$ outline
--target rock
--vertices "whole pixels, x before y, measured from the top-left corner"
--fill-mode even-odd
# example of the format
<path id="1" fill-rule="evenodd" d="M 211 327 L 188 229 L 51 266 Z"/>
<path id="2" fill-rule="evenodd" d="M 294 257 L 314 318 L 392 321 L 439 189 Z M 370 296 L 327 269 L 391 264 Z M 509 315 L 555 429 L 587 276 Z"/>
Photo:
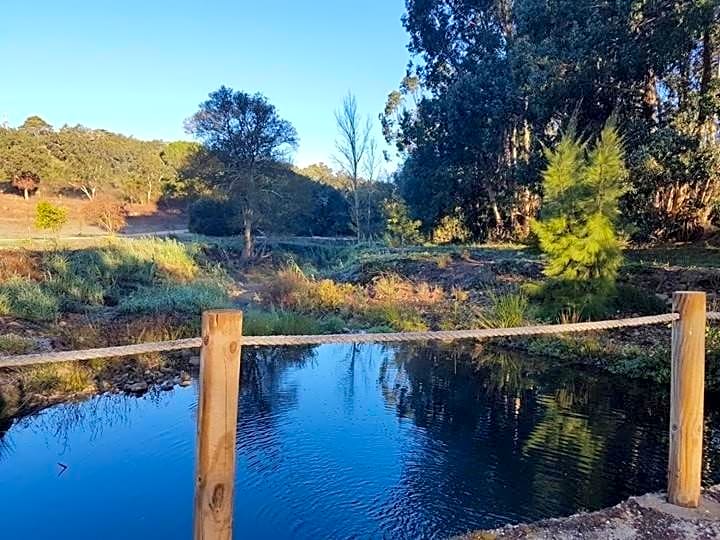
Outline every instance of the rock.
<path id="1" fill-rule="evenodd" d="M 167 380 L 160 386 L 161 390 L 166 391 L 172 390 L 174 388 L 174 384 L 172 380 Z"/>
<path id="2" fill-rule="evenodd" d="M 189 358 L 189 364 L 196 367 L 200 365 L 200 357 L 199 355 L 195 355 Z"/>
<path id="3" fill-rule="evenodd" d="M 125 390 L 129 392 L 136 393 L 140 393 L 144 392 L 148 389 L 148 385 L 145 381 L 141 381 L 135 383 L 129 384 L 125 386 Z"/>
<path id="4" fill-rule="evenodd" d="M 190 374 L 184 371 L 181 371 L 180 378 L 181 379 L 179 385 L 185 387 L 191 385 L 192 382 Z"/>

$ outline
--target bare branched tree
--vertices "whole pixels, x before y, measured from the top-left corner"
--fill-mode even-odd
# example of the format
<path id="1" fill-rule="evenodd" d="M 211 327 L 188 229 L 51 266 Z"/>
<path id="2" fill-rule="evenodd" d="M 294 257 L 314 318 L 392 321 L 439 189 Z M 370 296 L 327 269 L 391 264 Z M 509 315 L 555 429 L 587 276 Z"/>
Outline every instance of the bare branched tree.
<path id="1" fill-rule="evenodd" d="M 349 92 L 343 101 L 342 108 L 335 113 L 338 130 L 338 137 L 336 141 L 337 156 L 336 161 L 350 181 L 353 200 L 351 215 L 359 243 L 362 237 L 360 209 L 360 195 L 359 191 L 364 164 L 370 143 L 370 135 L 372 127 L 370 118 L 362 119 L 359 115 L 355 96 Z"/>

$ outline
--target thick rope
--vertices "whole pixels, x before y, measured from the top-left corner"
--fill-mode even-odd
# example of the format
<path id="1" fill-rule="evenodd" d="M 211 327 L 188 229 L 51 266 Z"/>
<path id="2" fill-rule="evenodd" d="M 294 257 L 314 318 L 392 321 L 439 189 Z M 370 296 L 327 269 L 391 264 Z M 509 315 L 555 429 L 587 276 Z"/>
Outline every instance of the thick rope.
<path id="1" fill-rule="evenodd" d="M 707 319 L 710 320 L 720 320 L 720 312 L 708 312 L 707 315 Z"/>
<path id="2" fill-rule="evenodd" d="M 593 331 L 669 323 L 680 318 L 677 313 L 613 320 L 506 328 L 492 328 L 467 330 L 389 333 L 344 334 L 280 336 L 241 336 L 241 344 L 247 346 L 286 346 L 330 344 L 337 343 L 370 343 L 411 342 L 435 340 L 448 341 L 463 339 L 486 339 L 498 337 L 510 337 Z M 77 351 L 50 352 L 13 356 L 0 356 L 0 368 L 28 366 L 36 364 L 122 357 L 149 353 L 198 348 L 203 344 L 200 337 L 179 340 L 92 349 Z"/>

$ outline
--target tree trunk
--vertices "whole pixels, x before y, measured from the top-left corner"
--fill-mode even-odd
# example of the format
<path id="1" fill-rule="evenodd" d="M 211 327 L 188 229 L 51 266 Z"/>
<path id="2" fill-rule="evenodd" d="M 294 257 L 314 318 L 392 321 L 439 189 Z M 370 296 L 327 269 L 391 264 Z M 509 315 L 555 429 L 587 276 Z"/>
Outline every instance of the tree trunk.
<path id="1" fill-rule="evenodd" d="M 709 141 L 714 140 L 716 133 L 715 117 L 712 113 L 708 98 L 708 95 L 711 90 L 715 72 L 714 66 L 715 60 L 715 47 L 712 34 L 713 30 L 712 25 L 712 21 L 708 21 L 703 33 L 702 69 L 700 87 L 700 107 L 698 121 L 700 131 L 704 140 Z"/>
<path id="2" fill-rule="evenodd" d="M 254 237 L 252 229 L 252 218 L 249 211 L 243 212 L 244 236 L 244 241 L 243 250 L 241 256 L 242 260 L 250 260 L 254 255 Z"/>
<path id="3" fill-rule="evenodd" d="M 24 190 L 24 198 L 26 201 L 29 200 L 29 191 L 26 187 Z"/>
<path id="4" fill-rule="evenodd" d="M 361 241 L 361 229 L 360 206 L 360 202 L 358 188 L 358 181 L 354 179 L 354 187 L 353 191 L 354 199 L 354 209 L 357 239 L 358 245 Z"/>
<path id="5" fill-rule="evenodd" d="M 658 123 L 658 108 L 659 100 L 656 85 L 657 79 L 653 70 L 649 69 L 645 77 L 643 99 L 643 112 L 646 119 L 654 125 Z"/>

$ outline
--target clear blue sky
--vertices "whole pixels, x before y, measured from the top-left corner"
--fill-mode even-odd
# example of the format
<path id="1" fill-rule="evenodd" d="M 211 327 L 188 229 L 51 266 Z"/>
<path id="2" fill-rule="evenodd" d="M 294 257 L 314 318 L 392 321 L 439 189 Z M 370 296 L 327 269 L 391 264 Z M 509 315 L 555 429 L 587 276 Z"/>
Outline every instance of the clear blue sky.
<path id="1" fill-rule="evenodd" d="M 213 90 L 224 84 L 238 90 L 264 93 L 299 133 L 300 145 L 294 161 L 302 166 L 315 161 L 329 162 L 334 150 L 335 127 L 333 113 L 349 89 L 356 94 L 361 111 L 377 119 L 388 93 L 397 87 L 408 61 L 407 36 L 399 20 L 404 10 L 404 0 L 127 0 L 116 2 L 97 0 L 34 0 L 4 2 L 0 22 L 0 118 L 15 126 L 34 113 L 56 126 L 79 123 L 94 128 L 103 128 L 145 139 L 187 139 L 182 123 Z M 383 140 L 375 120 L 377 139 Z"/>

